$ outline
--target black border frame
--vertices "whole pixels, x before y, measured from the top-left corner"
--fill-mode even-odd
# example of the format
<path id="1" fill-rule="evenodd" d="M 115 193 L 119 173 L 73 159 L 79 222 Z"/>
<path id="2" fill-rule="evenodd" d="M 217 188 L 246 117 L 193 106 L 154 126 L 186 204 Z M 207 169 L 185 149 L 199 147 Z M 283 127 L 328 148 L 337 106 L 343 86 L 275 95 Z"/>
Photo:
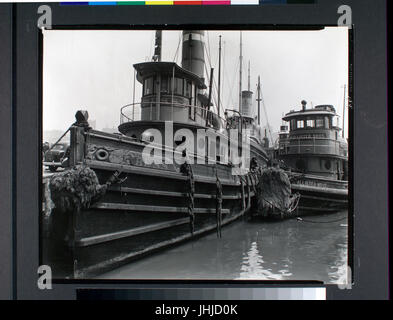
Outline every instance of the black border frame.
<path id="1" fill-rule="evenodd" d="M 325 26 L 317 25 L 288 25 L 286 26 L 276 25 L 213 25 L 203 26 L 196 24 L 192 25 L 143 25 L 104 25 L 86 26 L 82 25 L 72 26 L 61 26 L 53 25 L 51 30 L 97 30 L 95 31 L 106 30 L 112 31 L 121 30 L 128 30 L 132 32 L 134 30 L 200 30 L 202 27 L 205 30 L 232 30 L 281 31 L 285 30 L 294 31 L 302 31 L 321 30 L 325 27 L 334 27 L 334 25 Z M 171 285 L 176 284 L 186 284 L 190 285 L 197 284 L 245 285 L 263 285 L 267 286 L 276 285 L 284 286 L 289 285 L 296 285 L 305 287 L 312 286 L 326 286 L 322 281 L 310 280 L 281 280 L 279 281 L 271 280 L 186 280 L 178 279 L 174 280 L 152 279 L 53 279 L 53 284 L 163 284 Z M 349 175 L 348 186 L 348 266 L 354 271 L 353 258 L 353 206 L 352 202 L 353 198 L 352 194 L 353 176 L 353 133 L 351 124 L 353 119 L 353 109 L 348 109 L 349 140 L 348 149 L 349 153 L 348 170 Z M 39 63 L 39 102 L 40 106 L 39 129 L 40 134 L 38 142 L 39 154 L 38 168 L 40 176 L 42 176 L 41 153 L 42 155 L 42 136 L 43 128 L 42 124 L 43 104 L 42 105 L 43 97 L 43 37 L 42 32 L 38 29 Z M 353 60 L 352 39 L 353 29 L 348 29 L 348 93 L 349 101 L 353 101 L 353 80 L 351 76 L 353 65 Z M 42 233 L 40 219 L 39 224 L 39 264 L 42 265 Z M 39 199 L 42 199 L 42 183 L 40 179 L 38 182 L 39 194 Z M 40 203 L 39 212 L 42 213 L 42 203 Z"/>

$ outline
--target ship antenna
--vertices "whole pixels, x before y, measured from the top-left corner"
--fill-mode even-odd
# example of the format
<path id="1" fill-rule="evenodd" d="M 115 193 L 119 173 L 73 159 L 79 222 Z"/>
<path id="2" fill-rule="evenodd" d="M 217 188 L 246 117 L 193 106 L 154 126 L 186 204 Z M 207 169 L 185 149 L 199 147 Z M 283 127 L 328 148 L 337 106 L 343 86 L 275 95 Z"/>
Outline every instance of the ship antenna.
<path id="1" fill-rule="evenodd" d="M 242 53 L 242 33 L 240 30 L 240 55 L 239 59 L 240 63 L 239 72 L 239 112 L 242 113 L 242 62 L 243 58 Z"/>
<path id="2" fill-rule="evenodd" d="M 344 86 L 344 93 L 343 108 L 343 118 L 342 133 L 342 138 L 344 138 L 344 134 L 345 122 L 345 110 L 346 94 L 346 83 Z"/>
<path id="3" fill-rule="evenodd" d="M 221 84 L 221 34 L 219 37 L 219 62 L 218 79 L 218 90 L 217 90 L 218 97 L 217 108 L 219 118 L 220 116 L 220 102 Z"/>
<path id="4" fill-rule="evenodd" d="M 250 60 L 248 63 L 248 91 L 250 91 Z"/>
<path id="5" fill-rule="evenodd" d="M 258 124 L 260 127 L 261 121 L 260 110 L 261 94 L 260 75 L 259 77 L 258 75 L 258 83 L 257 88 L 258 96 L 257 100 L 258 104 Z"/>
<path id="6" fill-rule="evenodd" d="M 210 111 L 210 107 L 212 94 L 213 78 L 213 74 L 214 68 L 211 68 L 210 77 L 209 91 L 208 100 L 208 104 L 207 109 L 208 111 L 206 119 L 206 127 L 208 124 L 208 122 L 210 114 L 209 111 Z"/>

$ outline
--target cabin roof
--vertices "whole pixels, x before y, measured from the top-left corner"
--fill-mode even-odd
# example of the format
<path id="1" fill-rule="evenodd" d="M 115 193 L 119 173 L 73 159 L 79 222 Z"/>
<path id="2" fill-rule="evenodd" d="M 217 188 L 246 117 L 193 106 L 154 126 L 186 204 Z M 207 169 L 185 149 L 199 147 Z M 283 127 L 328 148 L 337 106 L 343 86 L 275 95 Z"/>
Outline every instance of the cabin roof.
<path id="1" fill-rule="evenodd" d="M 182 68 L 173 62 L 146 62 L 142 63 L 138 63 L 133 65 L 137 72 L 137 79 L 141 84 L 143 81 L 143 79 L 155 74 L 167 74 L 172 75 L 174 69 L 175 76 L 191 80 L 201 89 L 205 89 L 207 88 L 204 82 L 204 78 L 201 78 L 195 74 L 187 70 Z"/>
<path id="2" fill-rule="evenodd" d="M 310 109 L 294 111 L 292 111 L 288 113 L 282 118 L 284 121 L 288 121 L 294 118 L 300 118 L 306 116 L 335 116 L 336 114 L 334 107 L 330 108 L 322 108 L 322 106 L 317 106 L 316 108 Z"/>

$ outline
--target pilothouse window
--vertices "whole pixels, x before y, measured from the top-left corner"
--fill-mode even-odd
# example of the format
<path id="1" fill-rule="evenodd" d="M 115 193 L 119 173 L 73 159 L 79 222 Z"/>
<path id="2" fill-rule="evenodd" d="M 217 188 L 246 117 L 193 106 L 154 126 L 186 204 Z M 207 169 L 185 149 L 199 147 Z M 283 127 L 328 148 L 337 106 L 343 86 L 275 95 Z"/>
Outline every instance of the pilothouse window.
<path id="1" fill-rule="evenodd" d="M 295 130 L 296 128 L 296 121 L 295 120 L 291 120 L 290 125 L 290 130 Z"/>
<path id="2" fill-rule="evenodd" d="M 183 79 L 179 78 L 175 78 L 174 81 L 174 90 L 173 92 L 174 94 L 183 95 Z"/>
<path id="3" fill-rule="evenodd" d="M 154 93 L 154 81 L 153 77 L 152 77 L 145 79 L 144 84 L 144 95 L 149 95 Z"/>
<path id="4" fill-rule="evenodd" d="M 297 123 L 297 128 L 300 128 L 298 129 L 303 128 L 304 128 L 304 121 L 302 120 L 298 120 Z"/>
<path id="5" fill-rule="evenodd" d="M 319 128 L 324 127 L 324 120 L 323 118 L 319 118 L 317 119 L 316 120 L 316 127 Z"/>
<path id="6" fill-rule="evenodd" d="M 185 95 L 187 98 L 191 98 L 192 96 L 192 85 L 191 81 L 185 81 Z"/>
<path id="7" fill-rule="evenodd" d="M 170 92 L 169 91 L 168 88 L 169 90 L 168 81 L 168 77 L 164 76 L 162 77 L 161 78 L 161 92 L 166 93 Z"/>
<path id="8" fill-rule="evenodd" d="M 308 119 L 307 122 L 307 127 L 311 128 L 315 127 L 315 120 L 311 119 Z"/>

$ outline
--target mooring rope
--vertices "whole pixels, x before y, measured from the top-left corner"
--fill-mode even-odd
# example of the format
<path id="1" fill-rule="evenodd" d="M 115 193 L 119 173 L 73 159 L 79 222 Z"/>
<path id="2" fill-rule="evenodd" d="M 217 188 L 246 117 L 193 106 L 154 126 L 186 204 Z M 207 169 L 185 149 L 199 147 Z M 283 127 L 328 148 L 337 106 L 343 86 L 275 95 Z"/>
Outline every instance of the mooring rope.
<path id="1" fill-rule="evenodd" d="M 182 170 L 188 177 L 188 181 L 187 179 L 188 185 L 187 191 L 188 205 L 188 214 L 190 219 L 189 223 L 190 227 L 190 231 L 193 236 L 194 232 L 194 228 L 195 228 L 194 223 L 195 219 L 194 208 L 195 183 L 194 177 L 191 165 L 187 162 L 182 165 Z"/>
<path id="2" fill-rule="evenodd" d="M 254 172 L 250 172 L 250 178 L 252 187 L 255 194 L 256 194 L 256 179 L 257 179 Z M 254 180 L 255 178 L 255 182 Z"/>
<path id="3" fill-rule="evenodd" d="M 216 209 L 217 229 L 217 237 L 220 238 L 222 237 L 221 231 L 222 225 L 222 203 L 223 199 L 222 198 L 223 194 L 221 181 L 220 180 L 218 176 L 217 167 L 216 169 Z"/>
<path id="4" fill-rule="evenodd" d="M 289 209 L 285 211 L 281 209 L 281 208 L 276 205 L 263 197 L 264 196 L 259 195 L 262 199 L 264 201 L 271 205 L 271 206 L 275 208 L 283 214 L 286 215 L 290 214 L 297 209 L 300 199 L 301 195 L 297 193 L 297 194 L 293 195 L 296 197 L 295 201 L 294 201 Z M 296 201 L 296 205 L 295 203 Z"/>
<path id="5" fill-rule="evenodd" d="M 60 137 L 49 149 L 44 152 L 44 155 L 53 149 L 63 138 L 70 130 L 76 123 L 73 123 Z"/>
<path id="6" fill-rule="evenodd" d="M 247 186 L 247 208 L 250 208 L 251 206 L 251 201 L 250 194 L 251 192 L 250 187 L 249 176 L 247 176 L 249 175 L 245 176 L 245 182 Z"/>
<path id="7" fill-rule="evenodd" d="M 242 205 L 242 210 L 243 210 L 247 209 L 245 207 L 246 204 L 245 203 L 245 195 L 244 186 L 244 182 L 242 178 L 243 177 L 240 177 L 241 185 L 241 189 Z"/>

